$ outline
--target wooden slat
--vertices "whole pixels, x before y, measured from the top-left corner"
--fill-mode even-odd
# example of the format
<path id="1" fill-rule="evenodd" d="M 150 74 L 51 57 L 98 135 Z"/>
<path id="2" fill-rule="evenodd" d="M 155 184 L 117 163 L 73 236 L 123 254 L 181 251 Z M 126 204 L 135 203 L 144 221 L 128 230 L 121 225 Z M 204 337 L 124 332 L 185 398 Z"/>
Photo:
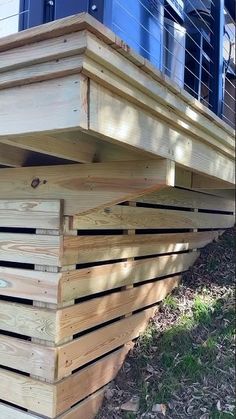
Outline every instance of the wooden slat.
<path id="1" fill-rule="evenodd" d="M 170 210 L 155 208 L 134 207 L 124 206 L 115 206 L 111 208 L 107 208 L 88 214 L 83 215 L 83 214 L 73 217 L 73 228 L 78 229 L 151 229 L 156 229 L 209 228 L 223 228 L 232 227 L 234 224 L 234 216 L 221 214 L 195 213 L 188 211 Z"/>
<path id="2" fill-rule="evenodd" d="M 138 337 L 145 329 L 149 320 L 153 315 L 155 311 L 155 308 L 151 308 L 107 326 L 101 328 L 93 332 L 91 332 L 69 343 L 58 348 L 58 379 L 62 378 L 70 372 L 114 349 Z"/>
<path id="3" fill-rule="evenodd" d="M 102 404 L 104 396 L 105 390 L 107 388 L 103 388 L 87 398 L 84 401 L 79 403 L 74 407 L 68 411 L 58 417 L 57 419 L 94 419 L 100 408 Z M 0 403 L 0 417 L 4 419 L 42 419 L 42 416 L 35 415 L 35 414 L 23 411 L 14 407 L 5 405 L 2 403 Z"/>
<path id="4" fill-rule="evenodd" d="M 168 185 L 173 185 L 174 181 L 174 168 L 171 161 L 158 159 L 160 160 L 102 163 L 97 163 L 72 165 L 40 167 L 14 169 L 14 171 L 7 169 L 1 169 L 0 198 L 31 199 L 36 197 L 39 199 L 64 199 L 65 206 L 64 211 L 65 215 L 72 214 L 75 209 L 73 200 L 77 198 L 77 213 L 82 212 L 97 208 L 101 208 L 107 205 L 118 203 L 137 196 L 160 189 Z"/>
<path id="5" fill-rule="evenodd" d="M 52 44 L 54 43 L 54 52 L 51 44 L 51 58 L 49 51 L 49 46 L 47 41 L 48 61 L 41 63 L 42 57 L 45 55 L 41 49 L 41 55 L 38 48 L 34 49 L 31 48 L 32 59 L 30 60 L 31 64 L 36 56 L 34 64 L 28 66 L 27 58 L 28 60 L 27 54 L 31 52 L 29 46 L 21 48 L 21 50 L 16 52 L 17 56 L 16 59 L 19 63 L 20 67 L 26 60 L 27 67 L 14 69 L 17 67 L 17 63 L 12 63 L 13 55 L 9 60 L 10 54 L 6 54 L 7 58 L 5 64 L 10 67 L 13 66 L 13 69 L 9 69 L 1 74 L 0 83 L 0 90 L 17 86 L 21 86 L 27 84 L 65 76 L 66 75 L 78 74 L 82 70 L 83 57 L 81 54 L 74 57 L 64 58 L 63 55 L 62 45 L 55 45 L 55 40 L 52 40 Z M 56 56 L 57 52 L 56 47 L 58 47 L 58 54 L 57 59 L 51 60 L 52 55 Z M 81 44 L 81 48 L 79 47 L 80 39 L 77 38 L 78 48 L 78 53 L 82 48 L 82 41 Z M 3 67 L 0 63 L 0 70 Z M 71 51 L 69 48 L 68 53 Z M 41 45 L 43 49 L 43 43 Z"/>
<path id="6" fill-rule="evenodd" d="M 105 392 L 106 388 L 103 388 L 92 395 L 90 396 L 82 402 L 75 406 L 74 408 L 58 417 L 58 419 L 94 419 L 102 405 L 104 397 Z"/>
<path id="7" fill-rule="evenodd" d="M 131 342 L 120 349 L 85 368 L 61 381 L 57 385 L 57 397 L 56 410 L 57 414 L 64 412 L 70 407 L 79 401 L 83 399 L 108 383 L 115 378 L 116 375 L 123 363 L 127 354 L 133 346 Z"/>
<path id="8" fill-rule="evenodd" d="M 57 343 L 61 342 L 63 339 L 95 326 L 124 315 L 128 313 L 153 304 L 161 300 L 174 288 L 178 286 L 179 281 L 179 277 L 171 277 L 151 284 L 147 284 L 139 287 L 121 291 L 107 296 L 103 296 L 80 304 L 76 304 L 68 307 L 57 310 L 53 310 L 49 308 L 42 308 L 9 302 L 4 301 L 0 301 L 0 329 L 12 333 L 19 333 L 34 338 Z M 154 263 L 158 263 L 156 257 L 154 260 L 150 259 L 150 268 L 155 279 L 154 268 Z M 195 253 L 185 260 L 185 264 L 189 264 L 196 259 Z M 149 275 L 147 279 L 144 273 L 143 281 L 151 278 L 149 269 Z M 140 263 L 139 269 L 143 269 Z"/>
<path id="9" fill-rule="evenodd" d="M 137 198 L 136 201 L 139 202 L 157 205 L 162 205 L 178 207 L 190 208 L 194 209 L 195 208 L 207 210 L 224 211 L 233 212 L 235 206 L 233 200 L 229 200 L 216 197 L 204 193 L 200 193 L 188 190 L 177 188 L 167 188 L 158 192 L 142 196 Z"/>
<path id="10" fill-rule="evenodd" d="M 32 411 L 46 416 L 50 418 L 54 418 L 54 403 L 56 392 L 55 387 L 43 382 L 22 375 L 7 371 L 3 369 L 0 369 L 0 389 L 1 399 Z M 1 408 L 0 411 L 1 414 Z"/>
<path id="11" fill-rule="evenodd" d="M 55 201 L 31 200 L 0 200 L 0 227 L 30 228 L 56 229 L 60 229 L 61 223 L 61 218 L 62 214 L 61 203 L 59 200 Z"/>
<path id="12" fill-rule="evenodd" d="M 150 265 L 150 259 L 146 259 L 133 262 L 124 262 L 81 269 L 70 272 L 63 272 L 60 284 L 59 298 L 63 301 L 88 295 L 118 287 L 132 284 L 138 282 L 178 272 L 184 270 L 184 260 L 191 256 L 170 255 L 156 258 L 153 269 Z M 218 233 L 214 231 L 212 232 L 205 232 L 178 234 L 161 235 L 159 245 L 156 245 L 156 253 L 170 253 L 176 251 L 180 251 L 203 247 L 218 237 Z"/>
<path id="13" fill-rule="evenodd" d="M 114 379 L 117 373 L 121 367 L 127 354 L 133 345 L 130 343 L 120 349 L 96 362 L 76 373 L 64 379 L 56 384 L 50 384 L 19 374 L 0 369 L 0 391 L 1 397 L 4 401 L 12 403 L 20 407 L 30 410 L 36 414 L 44 415 L 50 418 L 54 418 L 65 412 L 78 402 L 96 391 Z"/>
<path id="14" fill-rule="evenodd" d="M 0 355 L 1 365 L 20 371 L 34 375 L 48 380 L 53 382 L 55 380 L 56 360 L 56 352 L 55 348 L 47 347 L 42 345 L 38 345 L 28 341 L 11 337 L 0 335 Z"/>
<path id="15" fill-rule="evenodd" d="M 0 259 L 3 261 L 8 261 L 22 263 L 51 265 L 58 266 L 59 264 L 60 246 L 61 240 L 60 236 L 39 235 L 33 234 L 0 233 Z"/>
<path id="16" fill-rule="evenodd" d="M 61 261 L 61 265 L 68 265 L 76 263 L 78 264 L 91 262 L 112 260 L 125 258 L 159 254 L 157 253 L 171 252 L 171 248 L 167 245 L 183 242 L 181 243 L 185 243 L 184 238 L 191 240 L 194 238 L 187 233 L 186 235 L 176 233 L 176 234 L 167 235 L 159 234 L 138 234 L 133 237 L 117 235 L 77 236 L 73 237 L 64 237 L 63 244 L 63 255 Z M 178 251 L 178 247 L 173 246 L 173 252 Z M 199 235 L 200 240 L 204 236 Z M 188 250 L 184 246 L 182 250 Z M 166 241 L 166 246 L 164 245 Z"/>
<path id="17" fill-rule="evenodd" d="M 58 300 L 58 290 L 59 286 L 60 274 L 47 272 L 47 273 L 40 272 L 33 270 L 29 270 L 13 268 L 9 268 L 0 266 L 0 295 L 20 298 L 39 301 L 47 303 L 52 303 L 56 304 Z"/>
<path id="18" fill-rule="evenodd" d="M 24 165 L 26 163 L 30 153 L 25 150 L 18 150 L 11 146 L 3 144 L 0 144 L 0 165 L 3 165 L 13 167 L 20 167 Z"/>
<path id="19" fill-rule="evenodd" d="M 0 107 L 0 124 L 1 128 L 0 135 L 0 139 L 10 135 L 23 135 L 23 134 L 65 129 L 76 127 L 81 127 L 86 128 L 88 120 L 86 102 L 84 102 L 87 92 L 86 78 L 78 74 L 62 78 L 35 83 L 24 86 L 1 90 L 0 94 L 2 107 Z M 19 103 L 24 103 L 24 106 L 18 106 Z M 14 115 L 14 124 L 12 124 L 12 119 Z M 6 109 L 11 110 L 6 113 Z"/>
<path id="20" fill-rule="evenodd" d="M 109 295 L 96 298 L 86 302 L 77 304 L 73 306 L 59 310 L 57 316 L 57 331 L 56 342 L 58 342 L 71 334 L 75 334 L 86 330 L 103 323 L 156 303 L 164 299 L 168 293 L 178 286 L 180 279 L 179 275 L 172 277 L 149 284 L 116 292 Z M 153 262 L 151 259 L 150 264 L 153 268 Z M 144 275 L 143 280 L 146 279 Z M 195 256 L 192 260 L 196 259 Z"/>
<path id="21" fill-rule="evenodd" d="M 89 127 L 92 133 L 102 135 L 111 141 L 138 149 L 142 149 L 145 155 L 147 153 L 166 158 L 171 158 L 177 163 L 185 167 L 225 181 L 230 184 L 234 184 L 234 168 L 233 155 L 231 159 L 208 145 L 183 133 L 177 133 L 170 124 L 146 112 L 141 108 L 118 96 L 94 82 L 90 82 L 90 123 Z"/>
<path id="22" fill-rule="evenodd" d="M 51 63 L 52 67 L 51 72 L 53 73 L 59 67 L 63 66 L 63 58 L 70 56 L 73 62 L 73 58 L 71 56 L 80 55 L 84 51 L 86 44 L 86 39 L 85 34 L 82 30 L 79 35 L 75 33 L 68 34 L 67 36 L 61 36 L 54 38 L 32 45 L 27 44 L 23 45 L 19 48 L 4 52 L 1 53 L 1 58 L 0 70 L 3 74 L 3 83 L 7 78 L 7 72 L 19 70 L 19 74 L 16 78 L 20 77 L 24 78 L 24 74 L 22 69 L 24 69 L 28 68 L 30 77 L 37 77 L 37 68 L 41 68 L 34 65 L 41 63 L 45 74 L 49 73 Z M 80 66 L 77 65 L 78 73 Z M 56 59 L 60 60 L 56 63 Z M 34 67 L 36 71 L 32 71 Z M 62 64 L 60 59 L 60 58 L 62 58 Z"/>
<path id="23" fill-rule="evenodd" d="M 0 329 L 8 332 L 17 333 L 31 337 L 33 337 L 50 341 L 54 341 L 57 333 L 56 326 L 57 326 L 56 317 L 56 311 L 48 309 L 41 309 L 37 307 L 3 301 L 0 301 Z"/>

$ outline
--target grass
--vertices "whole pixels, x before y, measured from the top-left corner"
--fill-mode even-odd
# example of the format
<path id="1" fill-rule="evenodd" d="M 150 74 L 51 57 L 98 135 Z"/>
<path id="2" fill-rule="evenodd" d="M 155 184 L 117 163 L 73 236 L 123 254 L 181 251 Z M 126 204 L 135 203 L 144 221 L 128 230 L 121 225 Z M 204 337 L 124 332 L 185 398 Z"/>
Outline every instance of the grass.
<path id="1" fill-rule="evenodd" d="M 234 263 L 233 233 L 224 234 L 218 243 L 208 246 L 193 269 L 186 275 L 184 284 L 173 294 L 168 296 L 161 305 L 158 313 L 138 342 L 135 349 L 128 359 L 129 368 L 124 367 L 115 384 L 122 394 L 103 409 L 100 419 L 108 419 L 161 418 L 163 414 L 152 414 L 152 406 L 163 403 L 167 407 L 166 414 L 167 419 L 182 419 L 191 417 L 193 419 L 230 419 L 236 416 L 234 405 L 235 396 L 234 392 L 235 376 L 234 366 L 235 346 Z M 119 407 L 122 401 L 127 400 L 134 395 L 139 397 L 139 412 L 135 413 L 122 412 Z M 112 408 L 111 403 L 114 402 L 115 414 L 111 414 Z"/>

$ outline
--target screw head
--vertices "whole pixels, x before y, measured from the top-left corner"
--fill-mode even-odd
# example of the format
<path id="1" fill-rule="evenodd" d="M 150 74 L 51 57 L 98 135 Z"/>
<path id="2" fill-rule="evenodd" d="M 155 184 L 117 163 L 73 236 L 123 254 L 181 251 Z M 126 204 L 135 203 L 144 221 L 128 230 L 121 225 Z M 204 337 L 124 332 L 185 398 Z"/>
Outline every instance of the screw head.
<path id="1" fill-rule="evenodd" d="M 95 4 L 94 3 L 91 7 L 92 12 L 93 11 L 96 11 L 97 9 L 97 5 Z"/>

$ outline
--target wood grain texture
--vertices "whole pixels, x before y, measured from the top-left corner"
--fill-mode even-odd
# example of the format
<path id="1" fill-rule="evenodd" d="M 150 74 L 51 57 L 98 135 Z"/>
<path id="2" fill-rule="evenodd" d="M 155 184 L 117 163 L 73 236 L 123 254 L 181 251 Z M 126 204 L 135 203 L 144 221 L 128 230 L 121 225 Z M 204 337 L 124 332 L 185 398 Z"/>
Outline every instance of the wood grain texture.
<path id="1" fill-rule="evenodd" d="M 61 277 L 59 295 L 59 301 L 68 301 L 73 298 L 77 298 L 129 285 L 177 273 L 187 270 L 192 263 L 194 262 L 198 255 L 198 252 L 193 253 L 169 255 L 135 261 L 128 261 L 103 265 L 89 268 L 80 269 L 73 271 L 64 272 Z M 193 246 L 197 247 L 194 243 Z"/>
<path id="2" fill-rule="evenodd" d="M 117 373 L 122 366 L 126 356 L 133 346 L 131 342 L 120 349 L 85 368 L 65 379 L 59 382 L 56 386 L 56 395 L 57 399 L 56 406 L 56 410 L 57 414 L 64 412 L 70 407 L 107 384 L 114 379 Z"/>
<path id="3" fill-rule="evenodd" d="M 190 211 L 170 210 L 166 209 L 138 207 L 120 206 L 115 206 L 110 208 L 106 208 L 89 214 L 73 216 L 73 228 L 80 230 L 81 229 L 163 229 L 216 228 L 226 228 L 234 226 L 234 216 L 221 214 L 197 213 L 196 214 Z"/>
<path id="4" fill-rule="evenodd" d="M 112 324 L 101 328 L 93 332 L 91 332 L 73 341 L 58 348 L 58 379 L 62 378 L 70 372 L 114 349 L 138 337 L 145 329 L 150 319 L 156 310 L 152 308 L 144 311 L 127 318 L 116 322 Z"/>
<path id="5" fill-rule="evenodd" d="M 54 412 L 55 387 L 43 382 L 25 376 L 1 369 L 0 370 L 0 390 L 1 398 L 5 401 L 12 403 L 16 405 L 30 410 L 35 413 L 41 414 L 47 416 L 45 417 L 54 418 L 55 417 Z M 1 406 L 0 408 L 0 414 L 1 412 Z"/>
<path id="6" fill-rule="evenodd" d="M 9 169 L 1 169 L 0 198 L 29 199 L 36 198 L 51 199 L 64 199 L 64 215 L 73 214 L 73 200 L 77 198 L 77 212 L 85 212 L 97 208 L 102 208 L 107 205 L 118 203 L 137 196 L 160 189 L 168 185 L 173 185 L 174 181 L 174 167 L 170 161 L 159 159 L 160 160 L 101 163 L 97 163 L 72 165 L 25 168 L 15 169 L 12 171 Z M 36 186 L 32 188 L 32 180 L 35 180 Z"/>
<path id="7" fill-rule="evenodd" d="M 94 419 L 102 405 L 105 393 L 106 388 L 103 388 L 87 398 L 83 401 L 67 412 L 59 416 L 58 419 Z"/>
<path id="8" fill-rule="evenodd" d="M 160 191 L 151 194 L 145 195 L 136 199 L 137 202 L 152 204 L 157 205 L 163 205 L 177 207 L 190 208 L 194 209 L 195 208 L 207 210 L 220 211 L 224 211 L 233 212 L 235 206 L 233 200 L 225 199 L 211 195 L 207 195 L 206 193 L 195 192 L 178 188 L 167 188 Z"/>
<path id="9" fill-rule="evenodd" d="M 35 344 L 26 340 L 14 338 L 8 336 L 0 335 L 0 353 L 1 365 L 7 367 L 37 376 L 41 378 L 46 379 L 52 382 L 55 380 L 56 360 L 56 350 L 53 348 Z"/>
<path id="10" fill-rule="evenodd" d="M 30 84 L 26 86 L 14 87 L 10 89 L 5 89 L 0 91 L 0 123 L 1 129 L 0 134 L 0 138 L 11 135 L 24 135 L 22 134 L 66 129 L 76 127 L 81 127 L 86 128 L 87 124 L 87 106 L 85 100 L 85 96 L 87 92 L 86 78 L 78 74 L 62 78 Z M 12 124 L 12 115 L 14 115 L 14 124 Z M 24 103 L 24 106 L 18 106 L 19 103 Z M 6 112 L 6 109 L 11 109 L 11 112 Z M 57 110 L 52 113 L 52 109 Z"/>
<path id="11" fill-rule="evenodd" d="M 227 155 L 232 155 L 234 148 L 234 143 L 227 135 L 223 134 L 223 138 L 219 138 L 219 133 L 217 129 L 213 130 L 211 125 L 202 115 L 202 123 L 205 122 L 206 126 L 203 127 L 198 121 L 194 121 L 187 111 L 188 106 L 184 105 L 177 97 L 172 103 L 172 107 L 168 106 L 169 100 L 168 96 L 161 85 L 155 80 L 150 79 L 143 71 L 143 69 L 137 69 L 133 71 L 133 64 L 124 62 L 123 57 L 113 51 L 98 40 L 88 34 L 88 43 L 82 67 L 82 72 L 87 76 L 113 92 L 118 94 L 133 103 L 139 105 L 148 112 L 163 119 L 175 129 L 178 134 L 184 133 L 205 143 L 221 151 Z M 123 66 L 127 66 L 128 74 L 121 74 L 124 70 Z M 108 62 L 108 55 L 114 59 Z M 144 81 L 140 87 L 140 77 Z M 182 111 L 177 107 L 178 101 Z M 131 73 L 135 77 L 130 77 Z"/>
<path id="12" fill-rule="evenodd" d="M 32 306 L 4 301 L 0 301 L 0 329 L 6 331 L 19 334 L 46 340 L 50 341 L 54 341 L 57 332 L 56 329 L 56 311 L 48 309 L 44 309 Z"/>
<path id="13" fill-rule="evenodd" d="M 1 265 L 0 270 L 0 295 L 6 296 L 26 299 L 39 301 L 47 303 L 52 303 L 56 304 L 58 300 L 58 293 L 60 277 L 60 274 L 47 272 L 47 273 L 30 270 L 2 267 Z"/>
<path id="14" fill-rule="evenodd" d="M 0 233 L 0 257 L 2 261 L 8 261 L 21 263 L 36 264 L 59 266 L 59 261 L 61 240 L 60 236 L 54 236 L 46 235 L 5 233 Z"/>
<path id="15" fill-rule="evenodd" d="M 208 145 L 196 139 L 192 139 L 184 133 L 177 134 L 171 125 L 148 113 L 139 106 L 132 104 L 127 100 L 113 93 L 94 82 L 90 82 L 90 122 L 89 127 L 91 132 L 105 136 L 107 140 L 137 149 L 143 149 L 144 155 L 148 153 L 153 155 L 172 159 L 177 163 L 189 169 L 201 172 L 210 176 L 224 180 L 230 184 L 234 184 L 234 166 L 233 159 L 225 156 Z"/>
<path id="16" fill-rule="evenodd" d="M 57 326 L 56 343 L 69 336 L 87 330 L 93 327 L 106 322 L 125 315 L 132 312 L 156 303 L 164 299 L 166 295 L 179 285 L 180 277 L 178 276 L 163 279 L 150 284 L 141 285 L 141 286 L 116 292 L 109 295 L 96 298 L 86 302 L 77 304 L 73 306 L 62 309 L 57 312 Z M 149 264 L 154 268 L 152 259 Z M 146 278 L 144 273 L 143 281 Z M 197 259 L 194 256 L 192 260 Z M 158 264 L 157 260 L 154 261 Z"/>
<path id="17" fill-rule="evenodd" d="M 0 165 L 12 167 L 20 167 L 24 165 L 27 161 L 29 154 L 26 150 L 18 150 L 11 146 L 3 144 L 0 144 Z"/>
<path id="18" fill-rule="evenodd" d="M 62 206 L 59 200 L 52 201 L 34 200 L 0 200 L 0 227 L 29 228 L 55 229 L 59 230 L 61 226 L 62 216 Z"/>
<path id="19" fill-rule="evenodd" d="M 119 235 L 77 236 L 73 237 L 64 237 L 63 244 L 63 253 L 61 263 L 64 266 L 76 263 L 78 264 L 83 263 L 121 259 L 140 256 L 153 255 L 160 253 L 163 253 L 162 245 L 165 238 L 170 245 L 172 238 L 173 240 L 173 244 L 176 243 L 176 239 L 180 239 L 184 236 L 167 236 L 151 234 L 137 234 L 136 237 L 123 236 Z M 169 249 L 168 247 L 164 247 L 164 251 Z M 175 251 L 175 247 L 173 245 L 173 251 Z"/>

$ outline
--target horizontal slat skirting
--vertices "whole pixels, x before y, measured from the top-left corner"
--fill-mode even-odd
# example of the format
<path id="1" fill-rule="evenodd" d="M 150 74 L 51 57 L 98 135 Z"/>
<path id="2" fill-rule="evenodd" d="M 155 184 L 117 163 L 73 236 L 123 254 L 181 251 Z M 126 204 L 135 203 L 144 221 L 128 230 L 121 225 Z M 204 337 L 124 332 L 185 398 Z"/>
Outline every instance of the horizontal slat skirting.
<path id="1" fill-rule="evenodd" d="M 79 264 L 91 262 L 111 260 L 133 257 L 152 255 L 166 253 L 177 252 L 203 246 L 216 238 L 217 232 L 211 232 L 188 233 L 190 232 L 182 233 L 154 234 L 139 234 L 132 236 L 119 235 L 115 236 L 78 236 L 64 237 L 63 253 L 61 265 Z"/>
<path id="2" fill-rule="evenodd" d="M 73 218 L 73 228 L 76 229 L 151 229 L 157 229 L 210 228 L 226 228 L 234 226 L 234 216 L 232 215 L 212 214 L 187 211 L 171 210 L 155 208 L 133 207 L 117 205 L 111 208 L 107 208 L 87 214 L 75 216 Z"/>
<path id="3" fill-rule="evenodd" d="M 58 303 L 58 294 L 60 275 L 59 273 L 52 273 L 48 272 L 46 273 L 38 271 L 22 269 L 1 267 L 0 265 L 0 295 L 12 297 L 32 300 L 39 301 L 47 303 Z"/>
<path id="4" fill-rule="evenodd" d="M 74 370 L 97 358 L 138 337 L 145 329 L 149 320 L 155 312 L 155 308 L 150 308 L 131 316 L 89 333 L 73 341 L 58 348 L 58 374 L 57 378 L 60 379 L 67 375 Z"/>
<path id="5" fill-rule="evenodd" d="M 37 271 L 21 269 L 0 267 L 0 295 L 57 304 L 90 295 L 127 285 L 176 273 L 186 270 L 194 262 L 192 253 L 163 256 L 145 260 L 114 263 L 88 268 L 79 269 L 60 273 L 41 272 Z M 152 243 L 144 250 L 139 251 L 138 246 L 133 245 L 130 250 L 128 246 L 122 250 L 122 257 L 127 257 L 145 255 L 153 252 Z M 109 259 L 113 257 L 118 257 L 120 251 L 119 247 L 118 250 L 109 255 Z"/>
<path id="6" fill-rule="evenodd" d="M 0 335 L 0 357 L 2 366 L 8 367 L 40 377 L 52 382 L 62 379 L 78 368 L 103 355 L 125 344 L 138 337 L 140 333 L 144 331 L 149 320 L 155 312 L 155 307 L 142 311 L 128 318 L 123 319 L 106 326 L 100 328 L 59 347 L 48 347 L 41 344 L 37 344 L 24 340 L 6 336 Z"/>
<path id="7" fill-rule="evenodd" d="M 151 204 L 156 205 L 162 205 L 187 208 L 209 210 L 216 211 L 235 212 L 235 203 L 233 200 L 229 200 L 214 196 L 183 189 L 173 188 L 167 188 L 158 192 L 142 196 L 136 199 L 136 202 Z"/>
<path id="8" fill-rule="evenodd" d="M 8 405 L 1 403 L 0 404 L 0 417 L 2 417 L 5 419 L 39 419 L 41 418 L 37 415 L 32 414 L 27 412 Z"/>
<path id="9" fill-rule="evenodd" d="M 61 225 L 61 219 L 62 215 L 61 206 L 61 202 L 58 200 L 51 201 L 35 200 L 0 200 L 0 227 L 21 228 L 31 228 L 54 229 L 60 229 Z"/>
<path id="10" fill-rule="evenodd" d="M 114 379 L 117 373 L 121 367 L 127 354 L 132 346 L 132 344 L 128 344 L 120 349 L 59 382 L 55 384 L 51 384 L 15 373 L 0 369 L 0 393 L 3 400 L 14 404 L 26 409 L 30 410 L 36 414 L 44 415 L 50 418 L 54 418 L 63 413 L 64 413 L 74 405 L 99 389 Z"/>
<path id="11" fill-rule="evenodd" d="M 112 320 L 121 316 L 156 303 L 164 299 L 166 295 L 179 285 L 180 277 L 175 275 L 174 277 L 168 278 L 149 284 L 142 285 L 142 286 L 116 292 L 109 295 L 96 298 L 86 302 L 77 304 L 71 307 L 66 308 L 59 311 L 57 319 L 58 323 L 57 325 L 58 333 L 55 340 L 59 341 L 68 336 L 81 332 L 108 321 Z"/>
<path id="12" fill-rule="evenodd" d="M 130 257 L 151 255 L 181 251 L 203 246 L 217 237 L 218 233 L 210 231 L 209 232 L 187 233 L 149 234 L 144 234 L 132 236 L 56 236 L 33 234 L 0 233 L 0 261 L 6 262 L 34 264 L 50 266 L 66 266 L 72 264 L 80 264 L 108 260 L 120 259 Z M 1 287 L 5 288 L 4 272 L 0 279 L 0 293 L 1 295 Z M 231 219 L 231 216 L 224 216 L 227 217 Z M 121 208 L 130 208 L 121 206 Z M 27 278 L 29 277 L 30 273 L 28 273 Z"/>
<path id="13" fill-rule="evenodd" d="M 37 338 L 56 343 L 57 344 L 65 338 L 87 330 L 93 327 L 117 318 L 126 314 L 151 305 L 162 300 L 174 288 L 178 286 L 180 278 L 175 276 L 152 283 L 129 289 L 116 292 L 109 295 L 103 296 L 65 308 L 57 310 L 24 305 L 4 301 L 0 301 L 0 329 L 12 333 L 19 333 L 26 336 Z M 155 264 L 159 261 L 150 259 L 149 277 L 152 270 L 154 276 Z M 196 259 L 195 252 L 185 263 L 187 266 Z M 139 269 L 143 270 L 143 280 L 146 280 L 142 264 Z"/>
<path id="14" fill-rule="evenodd" d="M 60 253 L 61 237 L 59 236 L 34 234 L 0 233 L 0 260 L 5 261 L 21 263 L 60 266 L 59 263 Z"/>
<path id="15" fill-rule="evenodd" d="M 29 341 L 15 338 L 3 335 L 0 335 L 0 365 L 37 376 L 48 380 L 53 382 L 55 378 L 56 362 L 56 350 L 53 348 L 41 345 L 35 344 Z"/>
<path id="16" fill-rule="evenodd" d="M 190 256 L 184 255 L 169 255 L 155 258 L 152 267 L 150 259 L 146 259 L 137 261 L 130 261 L 104 265 L 64 272 L 63 271 L 60 283 L 59 299 L 61 302 L 93 294 L 127 285 L 131 285 L 139 282 L 160 277 L 161 276 L 169 275 L 180 272 L 190 267 L 186 262 Z M 170 241 L 162 244 L 162 252 L 187 250 L 193 248 L 199 248 L 209 243 L 219 235 L 213 231 L 208 233 L 186 233 L 193 236 L 196 235 L 202 235 L 195 239 L 186 237 L 186 242 L 182 239 L 174 244 Z"/>

